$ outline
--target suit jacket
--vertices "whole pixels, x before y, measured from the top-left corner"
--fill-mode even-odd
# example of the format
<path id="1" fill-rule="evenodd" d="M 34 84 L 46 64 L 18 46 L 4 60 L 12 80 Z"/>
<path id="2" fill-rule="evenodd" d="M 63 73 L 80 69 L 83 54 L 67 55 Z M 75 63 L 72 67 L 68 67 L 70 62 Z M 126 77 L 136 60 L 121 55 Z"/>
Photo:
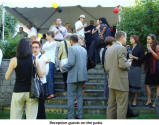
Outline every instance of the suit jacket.
<path id="1" fill-rule="evenodd" d="M 106 71 L 108 75 L 108 84 L 109 88 L 110 88 L 121 91 L 129 91 L 128 74 L 128 70 L 130 69 L 130 65 L 127 61 L 127 52 L 126 48 L 120 45 L 121 44 L 117 42 L 115 43 L 111 46 L 111 47 L 107 49 L 105 56 L 104 66 Z"/>
<path id="2" fill-rule="evenodd" d="M 76 45 L 71 46 L 68 51 L 68 63 L 62 67 L 62 71 L 64 72 L 68 72 L 67 83 L 72 83 L 83 82 L 88 81 L 87 65 L 87 53 L 85 49 L 78 44 L 74 44 Z"/>
<path id="3" fill-rule="evenodd" d="M 59 60 L 67 58 L 67 55 L 64 41 L 60 42 L 60 43 L 58 55 L 58 58 Z M 69 49 L 71 46 L 71 45 L 70 41 L 67 41 L 66 39 L 67 48 Z"/>

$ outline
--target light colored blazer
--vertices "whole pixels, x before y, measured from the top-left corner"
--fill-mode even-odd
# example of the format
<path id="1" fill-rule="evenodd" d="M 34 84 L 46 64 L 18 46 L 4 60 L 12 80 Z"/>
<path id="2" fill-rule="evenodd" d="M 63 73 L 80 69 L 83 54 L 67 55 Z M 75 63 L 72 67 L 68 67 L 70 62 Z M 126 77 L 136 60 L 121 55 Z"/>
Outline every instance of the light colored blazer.
<path id="1" fill-rule="evenodd" d="M 119 45 L 121 44 L 117 42 L 115 43 L 111 46 L 111 47 L 107 49 L 105 56 L 104 67 L 108 75 L 108 84 L 109 88 L 110 88 L 121 91 L 129 91 L 128 74 L 128 70 L 130 69 L 130 65 L 127 61 L 127 52 L 126 48 L 121 45 Z"/>
<path id="2" fill-rule="evenodd" d="M 88 81 L 87 65 L 87 53 L 85 49 L 85 48 L 82 47 L 78 44 L 74 44 L 76 45 L 71 46 L 68 51 L 68 63 L 62 67 L 62 71 L 65 72 L 69 71 L 68 72 L 67 83 L 72 83 L 83 82 Z"/>
<path id="3" fill-rule="evenodd" d="M 59 60 L 67 58 L 67 55 L 64 41 L 60 42 L 60 43 L 58 55 L 58 58 Z M 71 46 L 71 45 L 70 41 L 67 41 L 66 39 L 67 48 L 69 49 Z"/>

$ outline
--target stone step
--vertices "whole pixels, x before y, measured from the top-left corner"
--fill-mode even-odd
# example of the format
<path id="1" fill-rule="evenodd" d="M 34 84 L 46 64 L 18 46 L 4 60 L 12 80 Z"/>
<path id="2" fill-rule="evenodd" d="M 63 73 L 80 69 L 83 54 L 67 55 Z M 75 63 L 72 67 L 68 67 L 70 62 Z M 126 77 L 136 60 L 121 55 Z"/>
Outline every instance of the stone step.
<path id="1" fill-rule="evenodd" d="M 86 87 L 84 90 L 84 96 L 89 96 L 92 97 L 90 96 L 99 97 L 103 97 L 104 95 L 104 87 L 100 87 L 98 88 L 97 86 L 97 89 L 94 85 L 94 88 L 90 87 Z M 66 96 L 67 94 L 67 92 L 63 89 L 65 88 L 56 88 L 55 86 L 55 91 L 58 96 Z M 139 94 L 139 97 L 145 98 L 146 101 L 146 93 L 143 93 L 143 92 Z M 155 93 L 153 93 L 152 96 L 152 98 L 155 98 Z M 153 87 L 152 91 L 154 89 Z"/>
<path id="2" fill-rule="evenodd" d="M 105 106 L 107 102 L 107 100 L 103 97 L 85 97 L 83 98 L 84 106 L 98 105 L 96 106 Z M 62 105 L 67 105 L 67 97 L 57 97 L 52 99 L 46 100 L 46 104 Z"/>
<path id="3" fill-rule="evenodd" d="M 95 105 L 102 106 L 107 105 L 108 98 L 107 100 L 106 98 L 102 96 L 103 97 L 91 97 L 85 96 L 83 97 L 84 103 L 84 105 L 87 105 L 85 106 L 90 105 Z M 60 104 L 61 106 L 61 104 L 63 105 L 67 105 L 67 97 L 65 96 L 59 97 L 58 95 L 58 97 L 51 99 L 46 100 L 46 103 L 49 104 L 58 104 L 56 105 Z M 146 102 L 146 97 L 139 97 L 137 101 L 137 106 L 144 106 Z M 130 100 L 129 103 L 130 104 L 132 104 L 132 99 L 128 99 Z M 154 100 L 156 99 L 152 98 L 152 102 L 154 102 Z"/>
<path id="4" fill-rule="evenodd" d="M 96 75 L 97 76 L 103 76 L 104 75 L 104 71 L 102 69 L 100 70 L 96 70 L 92 69 L 91 71 L 88 71 L 88 76 Z M 61 72 L 57 72 L 53 75 L 58 76 L 62 76 L 62 73 Z"/>
<path id="5" fill-rule="evenodd" d="M 91 96 L 96 97 L 103 97 L 104 95 L 104 90 L 102 89 L 97 89 L 99 90 L 95 89 L 84 89 L 84 96 L 93 97 Z M 55 89 L 56 95 L 61 97 L 62 96 L 66 96 L 67 94 L 67 92 L 63 89 Z"/>
<path id="6" fill-rule="evenodd" d="M 106 115 L 106 106 L 98 106 L 93 105 L 89 106 L 83 106 L 83 110 L 84 114 L 100 115 Z M 47 104 L 45 105 L 46 107 L 46 111 L 51 112 L 58 113 L 56 114 L 60 113 L 58 114 L 64 113 L 62 114 L 67 114 L 67 105 L 59 105 Z M 135 112 L 139 113 L 143 113 L 150 114 L 155 113 L 155 109 L 153 108 L 151 108 L 143 106 L 140 106 L 136 107 L 131 107 L 131 109 Z M 76 110 L 78 109 L 76 108 L 75 108 Z"/>
<path id="7" fill-rule="evenodd" d="M 94 75 L 89 76 L 88 74 L 88 79 L 103 79 L 104 81 L 104 75 L 99 77 L 100 76 Z M 55 74 L 54 79 L 63 79 L 63 76 L 62 75 L 58 75 L 56 76 Z"/>
<path id="8" fill-rule="evenodd" d="M 85 88 L 88 89 L 103 89 L 104 85 L 104 83 L 88 82 L 85 83 Z M 57 89 L 61 89 L 59 88 L 64 89 L 64 82 L 55 82 L 55 88 Z"/>
<path id="9" fill-rule="evenodd" d="M 88 76 L 88 81 L 90 82 L 103 83 L 104 83 L 104 76 L 99 76 L 101 77 L 94 75 L 90 76 Z M 54 79 L 56 82 L 62 82 L 63 81 L 63 77 L 61 76 L 55 76 Z"/>
<path id="10" fill-rule="evenodd" d="M 84 114 L 91 114 L 94 115 L 92 114 L 97 115 L 105 115 L 106 114 L 106 110 L 105 106 L 83 106 L 83 110 Z M 67 109 L 67 105 L 58 105 L 46 104 L 45 107 L 46 107 L 46 111 L 51 112 L 53 112 L 59 114 L 57 113 L 62 114 L 60 113 L 64 114 L 67 114 L 68 110 Z M 77 111 L 77 108 L 74 109 Z"/>
<path id="11" fill-rule="evenodd" d="M 104 69 L 103 65 L 101 64 L 99 64 L 95 66 L 96 67 L 92 69 Z M 91 70 L 91 69 L 90 68 L 90 70 Z"/>

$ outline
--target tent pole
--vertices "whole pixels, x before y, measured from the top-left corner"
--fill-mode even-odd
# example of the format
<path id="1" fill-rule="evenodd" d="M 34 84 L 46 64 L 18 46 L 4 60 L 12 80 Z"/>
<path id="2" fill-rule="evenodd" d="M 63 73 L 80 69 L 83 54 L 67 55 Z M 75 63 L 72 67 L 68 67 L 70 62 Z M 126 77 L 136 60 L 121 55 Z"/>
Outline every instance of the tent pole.
<path id="1" fill-rule="evenodd" d="M 5 9 L 3 5 L 2 6 L 2 35 L 1 33 L 2 37 L 2 42 L 4 42 L 4 29 L 5 17 Z"/>

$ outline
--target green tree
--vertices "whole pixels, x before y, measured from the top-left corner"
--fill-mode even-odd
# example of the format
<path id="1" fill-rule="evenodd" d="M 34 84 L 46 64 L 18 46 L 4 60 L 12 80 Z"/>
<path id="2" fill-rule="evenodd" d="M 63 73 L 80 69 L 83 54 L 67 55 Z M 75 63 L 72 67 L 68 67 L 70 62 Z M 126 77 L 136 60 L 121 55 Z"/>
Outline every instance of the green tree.
<path id="1" fill-rule="evenodd" d="M 146 36 L 150 33 L 156 34 L 157 37 L 158 35 L 159 37 L 159 0 L 145 0 L 144 2 L 136 1 L 136 2 L 135 6 L 123 8 L 120 13 L 121 19 L 121 23 L 120 21 L 118 29 L 126 31 L 128 35 L 128 40 L 130 36 L 130 35 L 134 34 L 139 35 L 140 39 L 140 41 L 141 45 L 145 46 L 146 44 Z M 159 40 L 159 38 L 158 36 L 158 40 Z"/>
<path id="2" fill-rule="evenodd" d="M 4 31 L 5 39 L 6 39 L 14 34 L 15 28 L 16 25 L 18 21 L 16 20 L 18 19 L 16 19 L 10 14 L 6 11 L 5 14 L 5 22 L 4 27 L 5 33 Z M 0 39 L 2 36 L 1 37 L 2 31 L 2 23 L 0 23 L 0 30 L 1 28 L 0 33 Z M 0 19 L 2 16 L 2 6 L 0 6 Z"/>

